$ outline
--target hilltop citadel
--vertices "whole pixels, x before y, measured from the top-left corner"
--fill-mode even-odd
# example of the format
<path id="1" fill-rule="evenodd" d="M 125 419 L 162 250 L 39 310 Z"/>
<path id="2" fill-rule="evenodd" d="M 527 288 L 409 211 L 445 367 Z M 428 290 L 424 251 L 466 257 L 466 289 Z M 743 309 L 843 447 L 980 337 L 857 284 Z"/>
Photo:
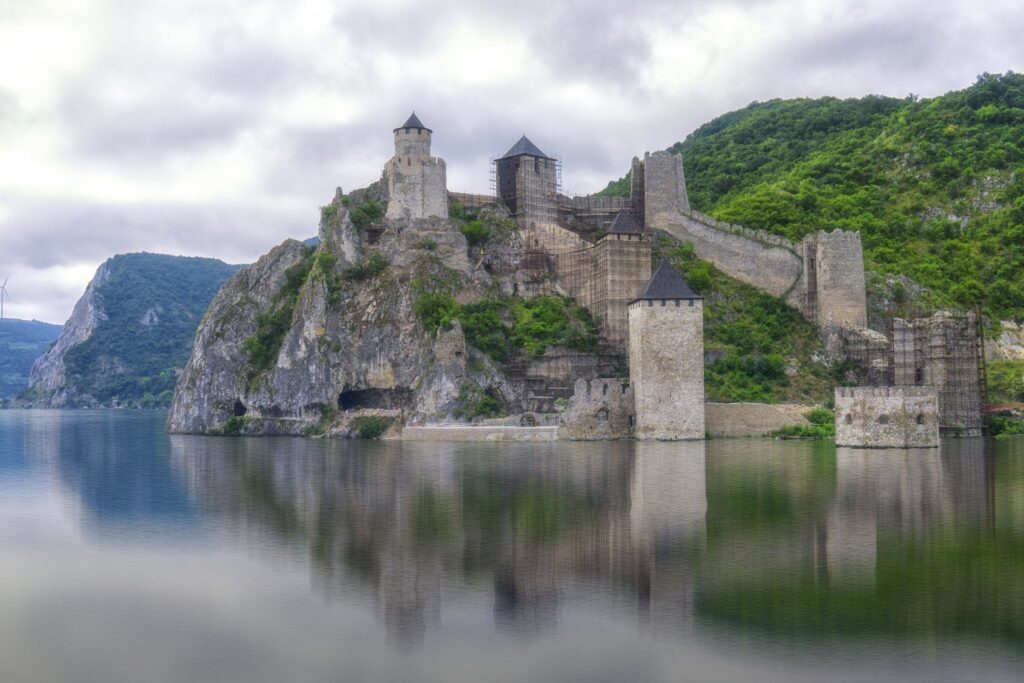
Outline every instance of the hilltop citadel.
<path id="1" fill-rule="evenodd" d="M 836 389 L 837 444 L 867 446 L 935 446 L 940 434 L 980 434 L 982 370 L 976 318 L 953 313 L 926 319 L 893 320 L 885 332 L 868 329 L 863 253 L 859 233 L 818 231 L 795 243 L 775 235 L 719 222 L 690 208 L 682 158 L 664 151 L 632 159 L 629 197 L 567 196 L 561 192 L 561 163 L 524 136 L 492 164 L 492 195 L 448 191 L 445 160 L 431 155 L 432 131 L 414 114 L 394 131 L 395 154 L 384 166 L 380 184 L 336 198 L 321 227 L 321 249 L 332 250 L 330 258 L 358 264 L 377 252 L 393 267 L 414 271 L 428 258 L 459 276 L 468 288 L 499 287 L 508 297 L 569 296 L 600 321 L 601 347 L 590 353 L 548 354 L 534 361 L 491 368 L 489 378 L 471 378 L 499 395 L 526 424 L 550 423 L 555 401 L 572 398 L 561 414 L 559 432 L 563 438 L 703 439 L 708 430 L 706 409 L 726 421 L 767 408 L 704 404 L 703 300 L 667 262 L 652 269 L 652 240 L 659 232 L 692 244 L 695 255 L 726 274 L 786 302 L 818 328 L 831 361 L 848 363 L 858 386 Z M 377 357 L 326 363 L 311 356 L 312 347 L 353 333 L 339 322 L 333 335 L 331 305 L 301 290 L 298 312 L 319 316 L 324 323 L 293 321 L 269 385 L 288 375 L 288 387 L 302 381 L 300 366 L 325 376 L 306 402 L 239 385 L 222 393 L 247 393 L 249 398 L 214 397 L 204 410 L 194 411 L 196 381 L 202 376 L 203 328 L 172 409 L 171 428 L 180 431 L 206 431 L 233 414 L 272 432 L 290 419 L 304 423 L 333 391 L 338 409 L 391 411 L 413 428 L 444 418 L 454 390 L 473 374 L 460 327 L 440 331 L 419 365 L 385 354 L 387 343 L 377 346 Z M 512 222 L 515 231 L 504 243 L 467 245 L 449 214 L 454 205 L 462 212 L 498 212 Z M 352 208 L 369 201 L 384 204 L 383 216 L 365 226 L 351 220 Z M 387 320 L 415 357 L 424 343 L 401 320 Z M 344 356 L 344 342 L 335 340 L 333 352 Z M 289 262 L 298 263 L 299 253 L 289 246 Z M 180 419 L 187 404 L 192 417 Z M 277 305 L 268 291 L 266 306 Z M 410 306 L 404 293 L 399 305 Z"/>

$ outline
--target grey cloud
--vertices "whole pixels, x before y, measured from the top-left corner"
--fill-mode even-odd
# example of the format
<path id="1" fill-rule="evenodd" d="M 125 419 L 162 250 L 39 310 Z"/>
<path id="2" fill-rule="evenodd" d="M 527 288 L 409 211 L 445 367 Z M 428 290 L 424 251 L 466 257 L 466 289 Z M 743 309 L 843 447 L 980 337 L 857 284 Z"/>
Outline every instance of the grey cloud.
<path id="1" fill-rule="evenodd" d="M 250 261 L 287 237 L 304 238 L 315 234 L 318 217 L 315 204 L 311 204 L 306 218 L 287 208 L 275 208 L 271 202 L 249 204 L 235 203 L 192 205 L 176 203 L 111 204 L 67 201 L 17 200 L 7 204 L 12 213 L 3 223 L 5 255 L 11 267 L 45 268 L 91 261 L 100 262 L 117 253 L 144 251 L 216 257 L 231 262 Z"/>

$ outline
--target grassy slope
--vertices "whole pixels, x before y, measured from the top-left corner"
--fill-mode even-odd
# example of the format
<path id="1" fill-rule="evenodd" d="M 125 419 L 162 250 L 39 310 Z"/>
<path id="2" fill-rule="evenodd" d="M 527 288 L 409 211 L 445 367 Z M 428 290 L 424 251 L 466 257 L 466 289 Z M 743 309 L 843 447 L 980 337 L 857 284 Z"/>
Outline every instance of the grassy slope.
<path id="1" fill-rule="evenodd" d="M 659 236 L 654 248 L 655 262 L 665 257 L 681 272 L 694 290 L 705 296 L 704 336 L 706 353 L 709 357 L 705 370 L 707 400 L 724 401 L 830 403 L 834 386 L 838 384 L 842 367 L 828 368 L 820 361 L 824 352 L 817 329 L 803 318 L 797 311 L 780 300 L 719 272 L 709 263 L 696 259 L 690 246 L 666 236 Z"/>

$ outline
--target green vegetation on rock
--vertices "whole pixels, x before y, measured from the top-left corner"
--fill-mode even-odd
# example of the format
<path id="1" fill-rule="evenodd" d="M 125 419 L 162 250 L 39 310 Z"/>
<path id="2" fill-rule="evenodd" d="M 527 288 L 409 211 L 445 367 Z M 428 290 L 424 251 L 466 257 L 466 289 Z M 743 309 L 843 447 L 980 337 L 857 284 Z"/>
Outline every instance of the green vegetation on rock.
<path id="1" fill-rule="evenodd" d="M 95 290 L 96 306 L 104 314 L 87 340 L 69 349 L 64 358 L 66 382 L 70 393 L 76 396 L 91 396 L 97 403 L 148 407 L 169 406 L 177 378 L 176 371 L 188 361 L 197 327 L 210 302 L 227 279 L 236 272 L 236 267 L 211 259 L 137 253 L 112 257 L 107 264 L 109 275 Z"/>
<path id="2" fill-rule="evenodd" d="M 6 318 L 0 321 L 0 399 L 14 397 L 26 389 L 30 371 L 35 360 L 47 350 L 60 334 L 62 326 L 36 321 L 28 321 Z"/>
<path id="3" fill-rule="evenodd" d="M 557 346 L 582 351 L 593 351 L 597 348 L 599 328 L 598 321 L 584 308 L 568 297 L 540 296 L 527 299 L 504 297 L 487 298 L 471 304 L 459 305 L 450 295 L 438 293 L 423 293 L 415 303 L 415 309 L 425 327 L 430 330 L 447 327 L 456 319 L 460 321 L 467 343 L 499 362 L 517 355 L 536 357 L 542 355 L 546 349 Z"/>
<path id="4" fill-rule="evenodd" d="M 374 415 L 369 416 L 362 416 L 354 418 L 350 424 L 354 436 L 361 439 L 377 439 L 390 427 L 394 420 L 389 417 Z"/>
<path id="5" fill-rule="evenodd" d="M 835 416 L 833 411 L 825 408 L 816 408 L 804 413 L 804 417 L 809 421 L 811 425 L 791 425 L 773 432 L 772 436 L 780 438 L 824 439 L 831 440 L 835 435 Z"/>
<path id="6" fill-rule="evenodd" d="M 705 352 L 709 359 L 704 369 L 707 400 L 729 402 L 788 402 L 825 403 L 831 400 L 832 390 L 837 383 L 841 368 L 830 368 L 823 363 L 824 351 L 818 330 L 797 311 L 781 300 L 725 275 L 706 262 L 696 258 L 692 245 L 661 235 L 654 245 L 655 261 L 668 258 L 694 290 L 705 297 L 704 316 Z"/>
<path id="7" fill-rule="evenodd" d="M 302 261 L 285 271 L 285 284 L 278 293 L 271 310 L 257 316 L 257 328 L 254 334 L 243 341 L 242 346 L 247 355 L 248 363 L 247 373 L 250 382 L 274 365 L 292 322 L 295 307 L 302 287 L 313 268 L 315 249 L 307 248 L 306 256 Z"/>

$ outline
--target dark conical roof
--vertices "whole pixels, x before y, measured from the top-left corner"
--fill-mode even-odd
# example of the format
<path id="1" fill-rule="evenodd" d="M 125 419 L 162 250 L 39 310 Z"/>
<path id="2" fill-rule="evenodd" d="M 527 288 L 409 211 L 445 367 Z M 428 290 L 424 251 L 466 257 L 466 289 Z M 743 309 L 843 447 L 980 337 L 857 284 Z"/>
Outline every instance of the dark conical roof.
<path id="1" fill-rule="evenodd" d="M 628 210 L 622 210 L 615 217 L 608 230 L 608 234 L 641 234 L 643 231 L 643 226 L 639 219 L 639 217 L 635 212 Z"/>
<path id="2" fill-rule="evenodd" d="M 417 128 L 433 132 L 428 128 L 419 120 L 414 110 L 405 123 L 394 130 L 396 131 L 400 129 L 411 128 Z"/>
<path id="3" fill-rule="evenodd" d="M 663 260 L 660 265 L 634 301 L 647 300 L 676 299 L 702 299 L 703 297 L 695 293 L 676 270 L 671 266 L 667 260 Z"/>
<path id="4" fill-rule="evenodd" d="M 551 158 L 544 153 L 531 141 L 524 134 L 505 154 L 502 158 L 507 158 L 522 155 L 527 155 L 549 159 Z"/>

